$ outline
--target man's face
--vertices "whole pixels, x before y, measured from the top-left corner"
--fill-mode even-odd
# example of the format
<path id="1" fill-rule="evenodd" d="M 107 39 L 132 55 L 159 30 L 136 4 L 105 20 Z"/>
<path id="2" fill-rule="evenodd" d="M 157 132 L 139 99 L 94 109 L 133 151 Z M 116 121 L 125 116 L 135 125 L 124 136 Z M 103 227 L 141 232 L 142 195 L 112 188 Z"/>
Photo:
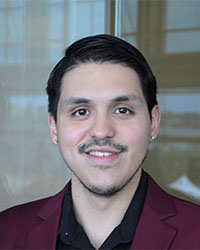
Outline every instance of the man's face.
<path id="1" fill-rule="evenodd" d="M 62 84 L 61 93 L 58 105 L 57 120 L 56 124 L 51 115 L 49 117 L 50 131 L 53 142 L 57 138 L 59 142 L 60 151 L 66 163 L 72 171 L 72 182 L 81 183 L 89 190 L 100 195 L 109 195 L 116 192 L 135 179 L 138 180 L 141 172 L 137 171 L 146 155 L 151 135 L 157 136 L 160 115 L 158 107 L 154 107 L 151 122 L 146 103 L 142 92 L 137 74 L 132 69 L 117 64 L 105 63 L 101 64 L 91 63 L 87 63 L 79 66 L 66 73 L 62 80 Z"/>

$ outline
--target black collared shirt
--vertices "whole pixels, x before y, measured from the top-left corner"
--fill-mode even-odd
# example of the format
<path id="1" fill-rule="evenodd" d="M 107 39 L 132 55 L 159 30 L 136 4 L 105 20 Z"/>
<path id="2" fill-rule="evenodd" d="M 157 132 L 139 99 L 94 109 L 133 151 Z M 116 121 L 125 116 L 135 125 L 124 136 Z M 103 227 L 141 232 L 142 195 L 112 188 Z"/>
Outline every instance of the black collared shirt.
<path id="1" fill-rule="evenodd" d="M 106 249 L 130 249 L 134 236 L 136 229 L 143 207 L 146 195 L 147 189 L 147 177 L 145 173 L 146 172 L 142 172 L 141 180 L 134 196 L 126 212 L 120 225 L 115 228 L 102 245 L 99 249 L 101 250 Z M 60 223 L 58 234 L 57 243 L 56 249 L 95 249 L 90 242 L 86 234 L 76 219 L 73 211 L 71 191 L 71 184 L 69 184 L 67 189 L 65 195 Z"/>

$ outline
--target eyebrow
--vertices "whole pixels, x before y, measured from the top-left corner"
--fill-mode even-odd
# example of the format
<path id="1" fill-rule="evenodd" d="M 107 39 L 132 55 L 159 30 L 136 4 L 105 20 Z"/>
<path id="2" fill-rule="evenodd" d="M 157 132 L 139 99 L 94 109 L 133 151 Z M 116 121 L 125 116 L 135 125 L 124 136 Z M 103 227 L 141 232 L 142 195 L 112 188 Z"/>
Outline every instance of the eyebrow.
<path id="1" fill-rule="evenodd" d="M 82 104 L 88 104 L 92 102 L 90 100 L 86 98 L 72 97 L 73 98 L 68 98 L 63 101 L 62 106 L 68 106 Z"/>
<path id="2" fill-rule="evenodd" d="M 142 102 L 142 98 L 139 96 L 135 94 L 126 94 L 128 95 L 124 95 L 118 96 L 116 97 L 111 100 L 111 103 L 124 102 L 131 102 L 129 101 L 134 102 Z"/>
<path id="3" fill-rule="evenodd" d="M 135 94 L 129 94 L 125 95 L 121 95 L 116 97 L 112 99 L 111 99 L 110 103 L 112 104 L 122 102 L 142 102 L 142 98 L 139 96 Z M 91 104 L 91 100 L 86 98 L 80 97 L 72 97 L 70 98 L 66 98 L 63 102 L 61 106 L 63 110 L 64 107 L 70 106 L 82 104 Z"/>

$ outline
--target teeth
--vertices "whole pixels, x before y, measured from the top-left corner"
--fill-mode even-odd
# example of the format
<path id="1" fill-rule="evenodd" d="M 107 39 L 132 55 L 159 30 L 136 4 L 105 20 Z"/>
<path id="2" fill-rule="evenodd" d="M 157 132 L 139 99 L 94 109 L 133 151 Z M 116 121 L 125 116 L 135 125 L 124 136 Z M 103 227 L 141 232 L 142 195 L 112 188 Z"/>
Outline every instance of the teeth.
<path id="1" fill-rule="evenodd" d="M 114 154 L 110 152 L 104 152 L 92 151 L 88 153 L 91 155 L 101 157 L 106 157 Z"/>

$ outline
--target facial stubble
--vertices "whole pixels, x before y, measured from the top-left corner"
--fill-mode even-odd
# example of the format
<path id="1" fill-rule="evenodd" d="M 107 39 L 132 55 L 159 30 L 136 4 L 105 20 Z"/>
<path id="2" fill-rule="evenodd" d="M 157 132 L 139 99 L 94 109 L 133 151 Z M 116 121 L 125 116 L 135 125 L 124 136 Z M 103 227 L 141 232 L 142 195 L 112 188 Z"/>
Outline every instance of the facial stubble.
<path id="1" fill-rule="evenodd" d="M 63 158 L 67 166 L 70 170 L 73 175 L 74 175 L 84 188 L 87 191 L 92 195 L 97 196 L 95 197 L 109 198 L 115 195 L 125 188 L 128 185 L 138 172 L 142 166 L 147 156 L 148 152 L 148 149 L 145 155 L 140 163 L 136 169 L 133 173 L 125 182 L 120 185 L 116 185 L 111 187 L 106 188 L 108 189 L 103 189 L 96 186 L 95 185 L 91 186 L 86 185 L 72 169 L 68 163 L 66 162 L 64 158 Z M 112 168 L 114 166 L 96 166 L 98 165 L 94 166 L 98 168 L 102 171 L 106 171 L 108 168 Z M 62 156 L 62 153 L 61 154 Z"/>

